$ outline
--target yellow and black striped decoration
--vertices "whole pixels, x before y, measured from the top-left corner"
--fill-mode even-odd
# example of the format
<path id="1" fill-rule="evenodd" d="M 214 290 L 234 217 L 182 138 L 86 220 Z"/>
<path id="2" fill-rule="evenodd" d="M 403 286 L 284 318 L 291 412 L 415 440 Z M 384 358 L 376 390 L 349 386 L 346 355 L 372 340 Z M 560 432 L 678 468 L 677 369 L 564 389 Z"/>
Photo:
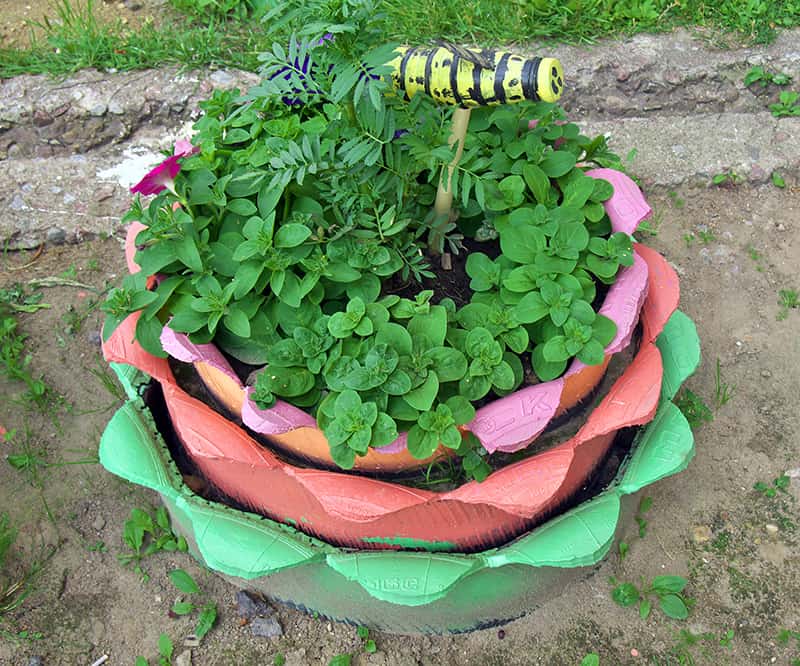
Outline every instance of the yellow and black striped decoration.
<path id="1" fill-rule="evenodd" d="M 392 76 L 395 87 L 403 91 L 408 99 L 420 91 L 433 97 L 437 102 L 466 108 L 517 102 L 524 100 L 554 102 L 560 98 L 564 84 L 563 70 L 559 61 L 555 58 L 545 57 L 526 58 L 507 52 L 489 50 L 474 54 L 456 47 L 439 46 L 435 47 L 398 47 L 398 55 L 390 64 L 394 69 Z M 478 63 L 491 64 L 491 69 Z"/>

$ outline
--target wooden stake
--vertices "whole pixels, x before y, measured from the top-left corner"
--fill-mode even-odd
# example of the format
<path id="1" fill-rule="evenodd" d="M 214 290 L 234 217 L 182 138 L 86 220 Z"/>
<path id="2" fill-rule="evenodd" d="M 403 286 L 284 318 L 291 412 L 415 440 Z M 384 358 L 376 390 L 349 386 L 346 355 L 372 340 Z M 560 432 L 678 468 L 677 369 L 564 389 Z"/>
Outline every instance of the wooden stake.
<path id="1" fill-rule="evenodd" d="M 451 187 L 452 177 L 463 153 L 464 142 L 469 122 L 471 109 L 458 107 L 454 110 L 451 134 L 448 141 L 450 146 L 458 143 L 457 151 L 452 161 L 447 167 L 447 176 L 441 179 L 437 192 L 434 207 L 435 218 L 439 220 L 431 234 L 429 246 L 432 251 L 436 252 L 442 235 L 442 227 L 449 222 L 453 199 L 453 192 Z"/>

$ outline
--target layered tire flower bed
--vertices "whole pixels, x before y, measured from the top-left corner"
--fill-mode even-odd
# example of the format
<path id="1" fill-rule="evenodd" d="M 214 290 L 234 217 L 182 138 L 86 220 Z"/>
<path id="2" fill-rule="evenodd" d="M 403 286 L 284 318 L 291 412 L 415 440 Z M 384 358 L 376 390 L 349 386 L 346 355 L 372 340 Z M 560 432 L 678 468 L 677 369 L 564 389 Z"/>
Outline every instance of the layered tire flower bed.
<path id="1" fill-rule="evenodd" d="M 187 488 L 141 397 L 149 376 L 128 364 L 112 363 L 130 398 L 111 420 L 101 440 L 100 459 L 108 470 L 128 480 L 157 491 L 172 515 L 174 527 L 188 539 L 192 553 L 205 565 L 225 575 L 238 585 L 257 588 L 277 600 L 333 618 L 401 633 L 463 631 L 512 618 L 538 605 L 568 579 L 580 576 L 608 553 L 625 512 L 626 496 L 685 468 L 694 454 L 693 437 L 687 421 L 670 400 L 700 362 L 699 343 L 693 323 L 680 311 L 674 313 L 658 336 L 655 348 L 663 363 L 657 411 L 652 421 L 641 429 L 614 482 L 600 494 L 503 546 L 470 555 L 401 551 L 379 552 L 336 548 L 287 525 L 203 499 Z M 129 360 L 159 374 L 161 362 L 147 366 L 150 359 L 130 355 Z"/>

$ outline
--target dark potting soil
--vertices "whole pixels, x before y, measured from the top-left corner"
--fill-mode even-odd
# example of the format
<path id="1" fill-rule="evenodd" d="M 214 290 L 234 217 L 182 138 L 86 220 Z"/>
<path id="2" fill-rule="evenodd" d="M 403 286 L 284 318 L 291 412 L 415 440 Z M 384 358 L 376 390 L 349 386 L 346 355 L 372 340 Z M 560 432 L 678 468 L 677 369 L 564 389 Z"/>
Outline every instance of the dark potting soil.
<path id="1" fill-rule="evenodd" d="M 430 271 L 436 275 L 432 278 L 423 278 L 421 283 L 410 277 L 404 281 L 398 272 L 387 280 L 382 295 L 395 295 L 413 300 L 421 290 L 430 290 L 434 292 L 431 302 L 438 303 L 445 298 L 451 298 L 459 308 L 469 303 L 473 293 L 469 286 L 471 279 L 466 271 L 466 259 L 471 252 L 482 252 L 493 259 L 500 255 L 499 241 L 478 242 L 472 239 L 464 239 L 463 248 L 458 254 L 446 253 L 440 256 L 426 252 L 425 257 L 430 264 Z"/>
<path id="2" fill-rule="evenodd" d="M 432 278 L 424 277 L 420 283 L 410 277 L 404 281 L 399 274 L 392 275 L 385 284 L 382 295 L 395 295 L 413 300 L 421 290 L 433 290 L 431 302 L 438 303 L 445 298 L 451 298 L 459 308 L 470 303 L 473 293 L 470 287 L 471 278 L 466 271 L 466 262 L 470 253 L 481 252 L 485 254 L 491 259 L 496 259 L 501 253 L 499 242 L 495 240 L 480 242 L 469 238 L 462 240 L 463 247 L 458 254 L 448 253 L 441 255 L 433 255 L 426 251 L 425 257 L 430 264 L 430 271 L 436 275 Z M 592 305 L 596 309 L 602 305 L 609 287 L 602 282 L 596 281 L 596 295 Z"/>

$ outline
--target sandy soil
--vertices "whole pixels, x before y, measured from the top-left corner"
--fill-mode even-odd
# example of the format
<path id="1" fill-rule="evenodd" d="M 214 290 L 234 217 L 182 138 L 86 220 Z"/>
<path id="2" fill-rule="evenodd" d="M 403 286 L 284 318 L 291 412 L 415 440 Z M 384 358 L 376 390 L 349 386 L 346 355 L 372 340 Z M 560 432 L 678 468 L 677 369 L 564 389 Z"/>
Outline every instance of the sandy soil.
<path id="1" fill-rule="evenodd" d="M 686 472 L 653 485 L 646 537 L 639 538 L 635 524 L 626 529 L 630 552 L 623 562 L 615 553 L 590 578 L 572 583 L 562 594 L 506 626 L 459 636 L 409 638 L 377 634 L 378 653 L 363 654 L 355 629 L 279 608 L 283 637 L 257 640 L 236 615 L 234 589 L 183 554 L 156 554 L 143 562 L 149 581 L 120 564 L 122 526 L 132 507 L 155 507 L 156 496 L 113 477 L 95 463 L 62 464 L 94 457 L 102 429 L 120 402 L 97 377 L 104 367 L 99 354 L 94 292 L 82 287 L 45 288 L 44 299 L 52 308 L 19 317 L 32 355 L 32 368 L 69 401 L 44 417 L 17 403 L 21 387 L 0 380 L 0 424 L 18 433 L 3 449 L 5 454 L 31 449 L 47 462 L 36 478 L 0 463 L 0 505 L 21 528 L 8 570 L 12 573 L 50 548 L 55 549 L 24 605 L 1 619 L 0 664 L 27 665 L 31 656 L 42 656 L 44 664 L 87 665 L 106 653 L 110 664 L 131 664 L 139 653 L 156 663 L 158 634 L 169 633 L 181 654 L 183 637 L 192 632 L 191 620 L 169 618 L 168 610 L 179 595 L 166 576 L 171 568 L 186 568 L 220 609 L 219 622 L 192 654 L 193 665 L 271 664 L 276 653 L 285 654 L 288 664 L 323 664 L 340 652 L 358 653 L 355 664 L 577 665 L 587 652 L 598 651 L 602 664 L 787 664 L 800 655 L 800 644 L 781 645 L 776 639 L 780 628 L 800 630 L 800 511 L 800 419 L 797 408 L 800 310 L 790 310 L 780 320 L 779 289 L 800 289 L 797 267 L 800 256 L 800 197 L 796 189 L 734 187 L 653 195 L 656 235 L 644 239 L 674 263 L 682 278 L 682 308 L 698 323 L 705 363 L 687 385 L 711 407 L 714 419 L 696 430 L 697 456 Z M 26 269 L 32 254 L 8 254 L 0 258 L 0 288 L 50 276 L 64 276 L 98 289 L 119 279 L 123 264 L 120 240 L 115 238 L 47 250 Z M 666 573 L 687 576 L 694 607 L 687 622 L 670 621 L 657 611 L 646 621 L 611 601 L 609 577 L 632 582 Z M 791 469 L 795 475 L 788 492 L 769 499 L 752 488 L 758 480 L 768 483 Z M 722 384 L 732 387 L 733 396 L 725 406 L 717 406 L 715 380 L 718 360 Z M 41 638 L 18 637 L 20 631 L 41 632 Z M 729 647 L 719 643 L 728 630 L 734 633 Z M 682 630 L 701 637 L 693 641 Z"/>

